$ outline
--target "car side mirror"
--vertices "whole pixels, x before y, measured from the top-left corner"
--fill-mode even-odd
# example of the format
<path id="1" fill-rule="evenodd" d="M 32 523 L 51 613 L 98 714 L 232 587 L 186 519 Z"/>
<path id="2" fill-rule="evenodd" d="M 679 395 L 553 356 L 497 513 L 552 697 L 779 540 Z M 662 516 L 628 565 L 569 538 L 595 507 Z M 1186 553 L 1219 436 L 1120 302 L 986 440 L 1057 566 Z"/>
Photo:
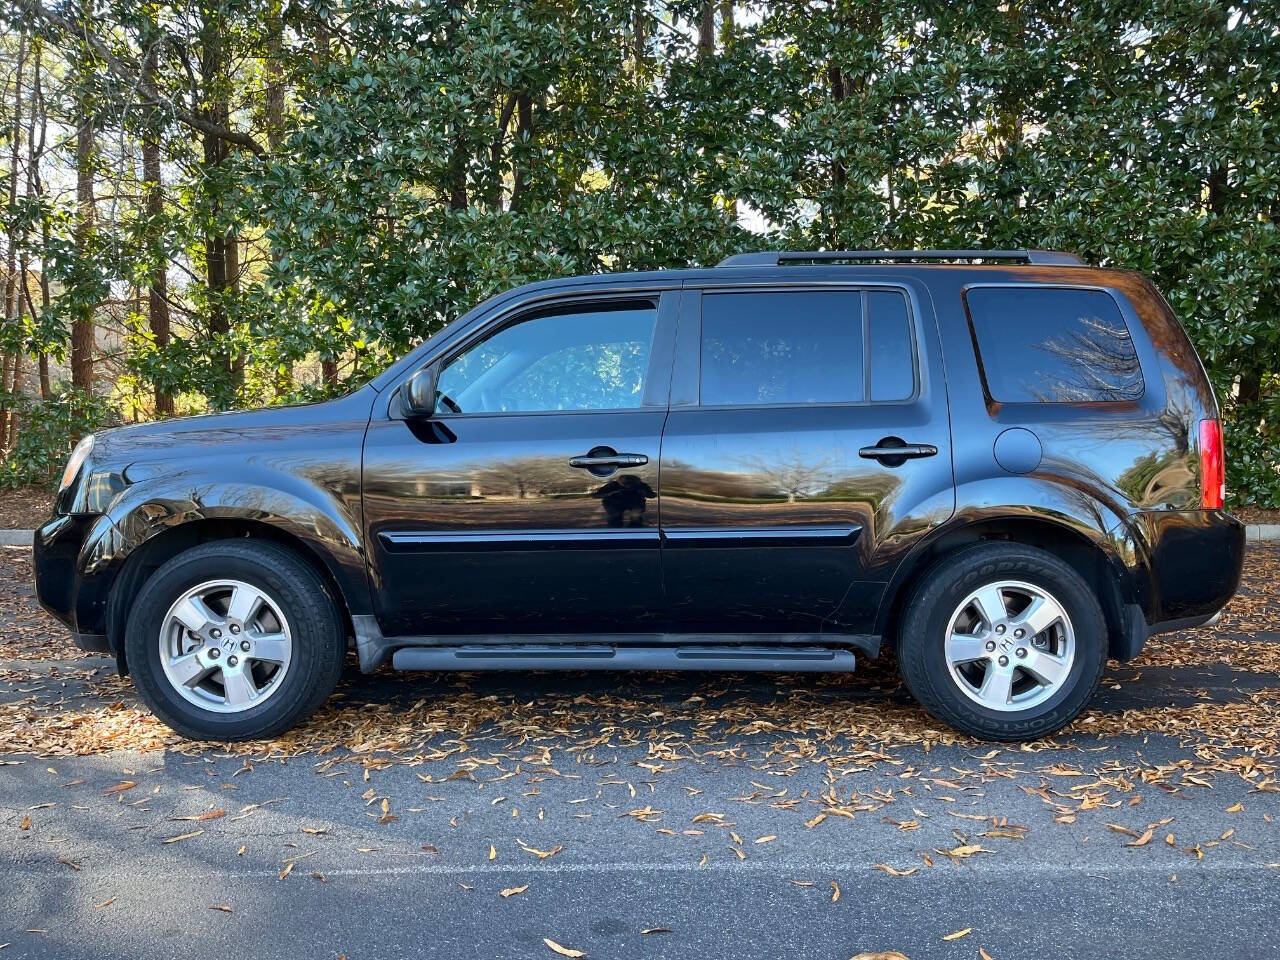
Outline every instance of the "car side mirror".
<path id="1" fill-rule="evenodd" d="M 436 389 L 440 371 L 436 363 L 416 371 L 406 383 L 404 394 L 407 411 L 414 416 L 430 417 L 435 413 L 436 401 Z"/>

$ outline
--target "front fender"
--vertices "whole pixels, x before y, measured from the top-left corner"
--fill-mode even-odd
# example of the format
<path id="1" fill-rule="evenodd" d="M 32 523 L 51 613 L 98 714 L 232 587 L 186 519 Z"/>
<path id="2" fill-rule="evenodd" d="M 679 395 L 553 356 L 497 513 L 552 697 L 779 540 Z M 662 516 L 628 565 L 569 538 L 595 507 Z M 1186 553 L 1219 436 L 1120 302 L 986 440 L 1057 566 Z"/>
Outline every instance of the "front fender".
<path id="1" fill-rule="evenodd" d="M 134 552 L 160 535 L 188 524 L 210 521 L 235 521 L 266 525 L 306 546 L 325 567 L 341 590 L 349 612 L 354 615 L 372 612 L 358 517 L 359 498 L 345 499 L 339 493 L 312 485 L 295 476 L 250 468 L 234 481 L 212 478 L 193 471 L 161 474 L 126 487 L 113 501 L 106 513 L 96 518 L 86 537 L 77 564 L 84 583 L 111 583 Z M 85 598 L 103 605 L 100 615 L 105 615 L 106 590 L 90 590 Z M 99 619 L 86 610 L 81 613 L 88 620 Z"/>

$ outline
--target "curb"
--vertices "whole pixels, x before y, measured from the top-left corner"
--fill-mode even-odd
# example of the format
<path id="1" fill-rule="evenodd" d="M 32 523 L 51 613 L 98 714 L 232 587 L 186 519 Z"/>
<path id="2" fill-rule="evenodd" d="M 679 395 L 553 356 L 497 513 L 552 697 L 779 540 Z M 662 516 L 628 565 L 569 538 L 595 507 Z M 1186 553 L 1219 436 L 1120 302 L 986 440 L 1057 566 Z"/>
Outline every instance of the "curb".
<path id="1" fill-rule="evenodd" d="M 1251 542 L 1280 540 L 1280 524 L 1246 524 L 1246 540 Z M 34 530 L 25 529 L 0 530 L 0 547 L 14 547 L 31 546 L 34 538 Z"/>

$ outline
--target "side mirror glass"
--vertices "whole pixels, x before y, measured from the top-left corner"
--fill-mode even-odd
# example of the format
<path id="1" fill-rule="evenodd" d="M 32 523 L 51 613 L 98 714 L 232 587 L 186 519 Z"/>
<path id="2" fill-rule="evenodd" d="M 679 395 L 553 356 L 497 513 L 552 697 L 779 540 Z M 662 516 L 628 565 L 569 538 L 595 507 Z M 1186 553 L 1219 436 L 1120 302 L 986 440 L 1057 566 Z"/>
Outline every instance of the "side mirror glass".
<path id="1" fill-rule="evenodd" d="M 415 416 L 430 417 L 435 413 L 436 401 L 436 390 L 439 373 L 439 368 L 434 364 L 417 371 L 407 382 L 405 389 L 405 404 L 408 412 Z"/>

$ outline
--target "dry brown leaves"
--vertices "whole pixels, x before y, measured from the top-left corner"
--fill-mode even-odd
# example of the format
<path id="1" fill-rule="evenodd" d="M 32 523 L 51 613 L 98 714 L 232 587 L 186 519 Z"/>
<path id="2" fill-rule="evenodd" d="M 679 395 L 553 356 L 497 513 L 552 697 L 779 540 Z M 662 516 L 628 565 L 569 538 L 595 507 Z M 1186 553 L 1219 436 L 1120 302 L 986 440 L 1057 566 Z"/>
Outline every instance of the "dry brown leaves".
<path id="1" fill-rule="evenodd" d="M 587 694 L 549 678 L 549 693 L 533 698 L 465 676 L 357 678 L 308 724 L 270 742 L 220 746 L 252 763 L 312 754 L 323 772 L 338 764 L 359 764 L 368 772 L 396 763 L 432 770 L 423 783 L 510 776 L 514 763 L 560 777 L 558 765 L 578 767 L 602 752 L 641 751 L 636 777 L 608 782 L 628 800 L 616 816 L 672 834 L 732 829 L 732 814 L 711 810 L 684 824 L 663 823 L 663 811 L 645 802 L 646 783 L 691 764 L 750 763 L 764 780 L 731 801 L 797 812 L 808 829 L 832 829 L 831 824 L 871 813 L 908 832 L 918 829 L 925 814 L 907 809 L 893 790 L 790 795 L 782 778 L 813 764 L 825 768 L 831 777 L 903 764 L 898 748 L 958 745 L 975 758 L 963 771 L 898 770 L 899 783 L 915 783 L 916 794 L 957 797 L 996 777 L 1016 777 L 1024 791 L 1043 800 L 1057 823 L 1072 823 L 1079 813 L 1136 801 L 1139 785 L 1176 793 L 1230 781 L 1256 792 L 1280 792 L 1280 680 L 1226 702 L 1211 700 L 1118 711 L 1090 710 L 1064 737 L 1016 749 L 992 749 L 945 730 L 902 697 L 890 664 L 881 663 L 855 675 L 777 677 L 772 696 L 742 696 L 736 678 L 712 674 L 687 682 L 686 694 L 672 699 L 668 683 L 636 678 L 619 688 L 595 687 Z M 128 681 L 84 672 L 74 678 L 85 692 L 74 695 L 43 688 L 0 705 L 0 730 L 9 751 L 53 756 L 98 754 L 119 749 L 204 753 L 208 746 L 180 741 L 141 707 Z M 1275 631 L 1280 620 L 1280 548 L 1251 549 L 1244 587 L 1217 629 L 1155 637 L 1133 668 L 1139 673 L 1175 667 L 1216 667 L 1259 675 L 1280 676 L 1280 644 L 1228 637 L 1227 632 Z M 37 660 L 72 650 L 62 630 L 0 573 L 0 643 L 18 652 L 14 659 Z M 1177 762 L 1098 766 L 1086 760 L 1036 764 L 1036 752 L 1066 743 L 1097 742 L 1165 734 L 1188 748 Z M 975 835 L 936 852 L 954 861 L 989 852 L 996 840 L 1016 842 L 1028 834 L 1025 826 L 973 815 Z M 10 576 L 29 582 L 29 561 L 13 552 L 0 558 Z M 771 834 L 733 839 L 733 857 L 775 840 Z M 397 819 L 385 797 L 369 795 L 382 824 Z M 360 684 L 374 682 L 392 693 L 373 703 L 362 697 Z M 520 844 L 523 853 L 545 860 L 561 851 Z M 124 780 L 107 791 L 125 801 L 133 784 Z M 907 876 L 918 868 L 876 866 L 890 876 Z M 1165 834 L 1157 823 L 1136 847 Z M 19 691 L 32 675 L 10 673 Z M 220 811 L 208 811 L 188 819 L 214 819 Z M 1129 841 L 1141 840 L 1148 831 L 1143 827 Z"/>

